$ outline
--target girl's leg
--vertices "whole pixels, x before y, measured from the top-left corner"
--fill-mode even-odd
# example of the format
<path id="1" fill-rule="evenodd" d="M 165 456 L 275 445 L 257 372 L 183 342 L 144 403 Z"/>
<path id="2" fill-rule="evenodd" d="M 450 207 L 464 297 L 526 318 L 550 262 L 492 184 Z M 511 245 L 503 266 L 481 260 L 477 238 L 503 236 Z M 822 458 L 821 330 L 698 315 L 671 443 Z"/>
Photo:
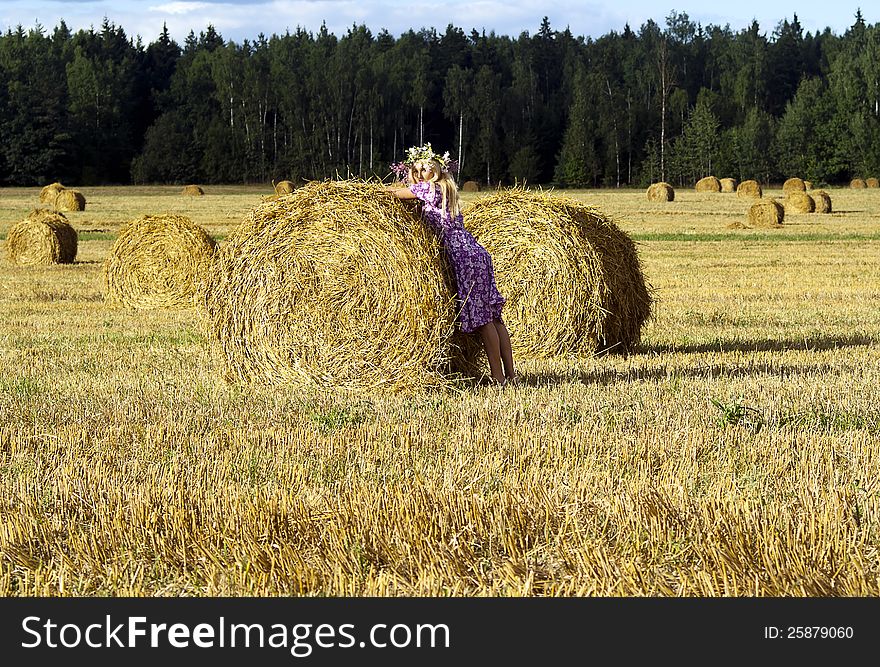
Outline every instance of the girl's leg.
<path id="1" fill-rule="evenodd" d="M 503 321 L 499 319 L 494 322 L 495 327 L 498 334 L 500 353 L 504 371 L 504 375 L 507 380 L 513 380 L 517 377 L 514 364 L 509 333 Z"/>
<path id="2" fill-rule="evenodd" d="M 481 336 L 487 356 L 492 377 L 499 384 L 503 384 L 505 380 L 505 376 L 502 368 L 501 347 L 497 328 L 493 322 L 489 322 L 481 327 L 477 330 Z"/>

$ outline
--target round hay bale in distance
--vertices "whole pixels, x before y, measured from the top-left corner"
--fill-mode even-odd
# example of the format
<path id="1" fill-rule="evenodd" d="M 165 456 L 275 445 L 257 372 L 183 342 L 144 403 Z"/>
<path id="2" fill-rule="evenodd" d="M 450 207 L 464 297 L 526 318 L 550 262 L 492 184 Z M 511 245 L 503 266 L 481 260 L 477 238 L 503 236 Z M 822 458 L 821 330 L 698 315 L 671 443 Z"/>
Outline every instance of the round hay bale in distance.
<path id="1" fill-rule="evenodd" d="M 854 189 L 863 189 L 867 187 L 866 180 L 859 178 L 855 178 L 851 180 L 850 187 Z"/>
<path id="2" fill-rule="evenodd" d="M 674 188 L 669 184 L 665 182 L 658 182 L 650 185 L 647 190 L 647 200 L 655 202 L 670 202 L 674 200 L 675 194 Z"/>
<path id="3" fill-rule="evenodd" d="M 66 188 L 59 182 L 55 182 L 42 187 L 39 196 L 39 201 L 42 203 L 54 204 L 56 195 Z"/>
<path id="4" fill-rule="evenodd" d="M 750 179 L 740 182 L 737 188 L 736 192 L 738 197 L 746 197 L 761 198 L 763 194 L 761 185 L 755 180 Z"/>
<path id="5" fill-rule="evenodd" d="M 315 386 L 358 392 L 365 391 L 394 392 L 446 384 L 452 356 L 456 306 L 448 269 L 438 238 L 422 220 L 417 208 L 390 195 L 381 184 L 352 180 L 310 182 L 289 195 L 255 207 L 219 249 L 204 296 L 210 337 L 220 352 L 226 376 L 247 384 Z"/>
<path id="6" fill-rule="evenodd" d="M 880 187 L 880 179 L 873 177 L 865 179 L 866 187 L 871 188 L 876 188 Z"/>
<path id="7" fill-rule="evenodd" d="M 202 196 L 205 194 L 204 189 L 200 186 L 193 184 L 188 184 L 182 189 L 181 194 L 189 196 Z"/>
<path id="8" fill-rule="evenodd" d="M 642 328 L 651 315 L 652 297 L 643 275 L 636 246 L 632 239 L 605 215 L 575 199 L 537 191 L 514 188 L 498 191 L 475 202 L 463 211 L 465 225 L 492 256 L 499 291 L 506 299 L 503 317 L 510 330 L 512 346 L 520 355 L 542 357 L 560 354 L 577 354 L 603 351 L 628 352 L 640 342 Z"/>
<path id="9" fill-rule="evenodd" d="M 296 188 L 295 184 L 289 180 L 283 180 L 273 184 L 274 191 L 276 195 L 283 195 L 292 193 Z"/>
<path id="10" fill-rule="evenodd" d="M 714 176 L 706 176 L 706 177 L 699 179 L 695 185 L 695 190 L 699 192 L 721 192 L 721 185 L 719 179 Z"/>
<path id="11" fill-rule="evenodd" d="M 733 178 L 720 178 L 719 181 L 721 189 L 721 192 L 727 193 L 731 193 L 736 192 L 737 184 L 737 180 Z"/>
<path id="12" fill-rule="evenodd" d="M 811 192 L 809 196 L 813 199 L 814 205 L 814 212 L 819 213 L 832 213 L 832 202 L 829 194 L 823 190 L 818 190 Z"/>
<path id="13" fill-rule="evenodd" d="M 786 180 L 783 184 L 783 193 L 788 194 L 791 192 L 803 192 L 807 189 L 803 179 L 797 177 L 793 177 Z"/>
<path id="14" fill-rule="evenodd" d="M 805 192 L 794 190 L 788 193 L 783 202 L 786 214 L 793 214 L 812 213 L 815 209 L 815 203 L 812 197 Z"/>
<path id="15" fill-rule="evenodd" d="M 66 188 L 57 192 L 54 201 L 54 206 L 57 211 L 81 211 L 85 210 L 86 204 L 86 199 L 82 193 L 76 190 Z"/>
<path id="16" fill-rule="evenodd" d="M 778 227 L 782 225 L 785 214 L 785 209 L 780 203 L 774 200 L 767 199 L 763 199 L 751 205 L 748 211 L 748 219 L 750 224 L 755 227 Z"/>
<path id="17" fill-rule="evenodd" d="M 62 213 L 43 209 L 34 209 L 25 219 L 11 227 L 8 233 L 6 243 L 7 255 L 13 263 L 21 265 L 47 265 L 72 263 L 76 257 L 78 246 L 78 234 Z"/>
<path id="18" fill-rule="evenodd" d="M 465 182 L 462 186 L 462 191 L 467 192 L 479 192 L 481 188 L 479 184 L 475 181 L 470 180 Z"/>
<path id="19" fill-rule="evenodd" d="M 184 216 L 167 214 L 163 215 L 146 215 L 130 222 L 123 228 L 103 266 L 104 296 L 109 305 L 136 309 L 183 308 L 193 307 L 200 297 L 202 285 L 207 276 L 215 250 L 215 241 L 200 227 Z"/>

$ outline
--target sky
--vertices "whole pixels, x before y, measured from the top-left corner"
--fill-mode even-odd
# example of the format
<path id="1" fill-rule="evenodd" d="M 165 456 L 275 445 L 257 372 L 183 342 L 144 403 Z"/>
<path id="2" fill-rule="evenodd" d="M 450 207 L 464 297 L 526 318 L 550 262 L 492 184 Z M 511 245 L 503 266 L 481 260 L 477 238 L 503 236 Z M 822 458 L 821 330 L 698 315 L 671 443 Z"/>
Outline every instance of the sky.
<path id="1" fill-rule="evenodd" d="M 468 33 L 473 30 L 512 36 L 536 33 L 545 15 L 554 31 L 569 28 L 574 35 L 597 38 L 612 31 L 620 32 L 627 23 L 635 31 L 650 18 L 663 27 L 670 12 L 686 13 L 694 24 L 728 26 L 735 32 L 748 27 L 754 18 L 769 38 L 779 21 L 797 16 L 805 32 L 818 32 L 828 28 L 841 35 L 852 25 L 859 7 L 867 24 L 880 23 L 880 3 L 848 0 L 833 3 L 826 0 L 737 0 L 730 2 L 708 2 L 701 0 L 623 0 L 600 2 L 592 0 L 555 0 L 549 3 L 532 0 L 335 0 L 0 0 L 0 28 L 3 32 L 21 25 L 27 30 L 40 23 L 49 33 L 63 19 L 71 30 L 99 28 L 105 17 L 131 37 L 140 36 L 145 44 L 155 41 L 166 23 L 172 38 L 181 43 L 191 30 L 197 35 L 210 24 L 225 39 L 237 42 L 264 34 L 268 36 L 302 28 L 316 33 L 324 22 L 330 32 L 342 37 L 353 25 L 365 25 L 375 34 L 386 28 L 395 37 L 410 29 L 433 28 L 442 33 L 450 23 Z"/>

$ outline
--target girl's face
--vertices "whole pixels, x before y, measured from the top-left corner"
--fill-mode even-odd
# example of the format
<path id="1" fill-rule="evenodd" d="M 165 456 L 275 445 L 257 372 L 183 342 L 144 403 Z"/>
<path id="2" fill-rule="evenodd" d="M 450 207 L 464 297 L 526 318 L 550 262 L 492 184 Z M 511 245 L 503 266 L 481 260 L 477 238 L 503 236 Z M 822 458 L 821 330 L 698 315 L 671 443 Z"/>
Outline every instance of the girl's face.
<path id="1" fill-rule="evenodd" d="M 433 163 L 429 161 L 414 163 L 413 170 L 415 176 L 419 182 L 430 181 L 434 178 L 435 172 Z"/>

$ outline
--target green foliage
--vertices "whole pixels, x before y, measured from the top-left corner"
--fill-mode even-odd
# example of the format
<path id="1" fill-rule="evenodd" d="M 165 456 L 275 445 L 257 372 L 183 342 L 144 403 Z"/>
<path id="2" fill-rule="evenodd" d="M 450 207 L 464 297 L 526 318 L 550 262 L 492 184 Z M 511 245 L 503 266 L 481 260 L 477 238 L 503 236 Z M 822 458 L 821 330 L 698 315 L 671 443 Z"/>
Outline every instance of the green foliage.
<path id="1" fill-rule="evenodd" d="M 342 35 L 302 30 L 237 42 L 225 40 L 211 25 L 177 45 L 165 29 L 146 47 L 106 19 L 98 29 L 71 31 L 62 23 L 48 36 L 39 25 L 28 31 L 19 27 L 0 36 L 0 182 L 10 184 L 150 182 L 262 182 L 352 175 L 384 178 L 408 146 L 428 142 L 462 160 L 460 179 L 496 184 L 555 182 L 563 186 L 642 185 L 664 178 L 686 184 L 713 171 L 766 182 L 793 174 L 831 183 L 880 172 L 880 27 L 866 25 L 859 15 L 847 34 L 804 33 L 796 16 L 781 21 L 770 35 L 755 21 L 742 30 L 695 23 L 687 14 L 672 11 L 664 28 L 649 20 L 635 32 L 628 27 L 593 40 L 554 30 L 545 18 L 534 32 L 511 37 L 455 28 L 410 30 L 397 37 L 355 25 Z"/>
<path id="2" fill-rule="evenodd" d="M 718 423 L 720 427 L 733 426 L 737 426 L 742 427 L 757 433 L 764 427 L 764 419 L 763 412 L 756 408 L 746 405 L 739 400 L 726 403 L 710 397 L 710 401 L 719 411 Z"/>

